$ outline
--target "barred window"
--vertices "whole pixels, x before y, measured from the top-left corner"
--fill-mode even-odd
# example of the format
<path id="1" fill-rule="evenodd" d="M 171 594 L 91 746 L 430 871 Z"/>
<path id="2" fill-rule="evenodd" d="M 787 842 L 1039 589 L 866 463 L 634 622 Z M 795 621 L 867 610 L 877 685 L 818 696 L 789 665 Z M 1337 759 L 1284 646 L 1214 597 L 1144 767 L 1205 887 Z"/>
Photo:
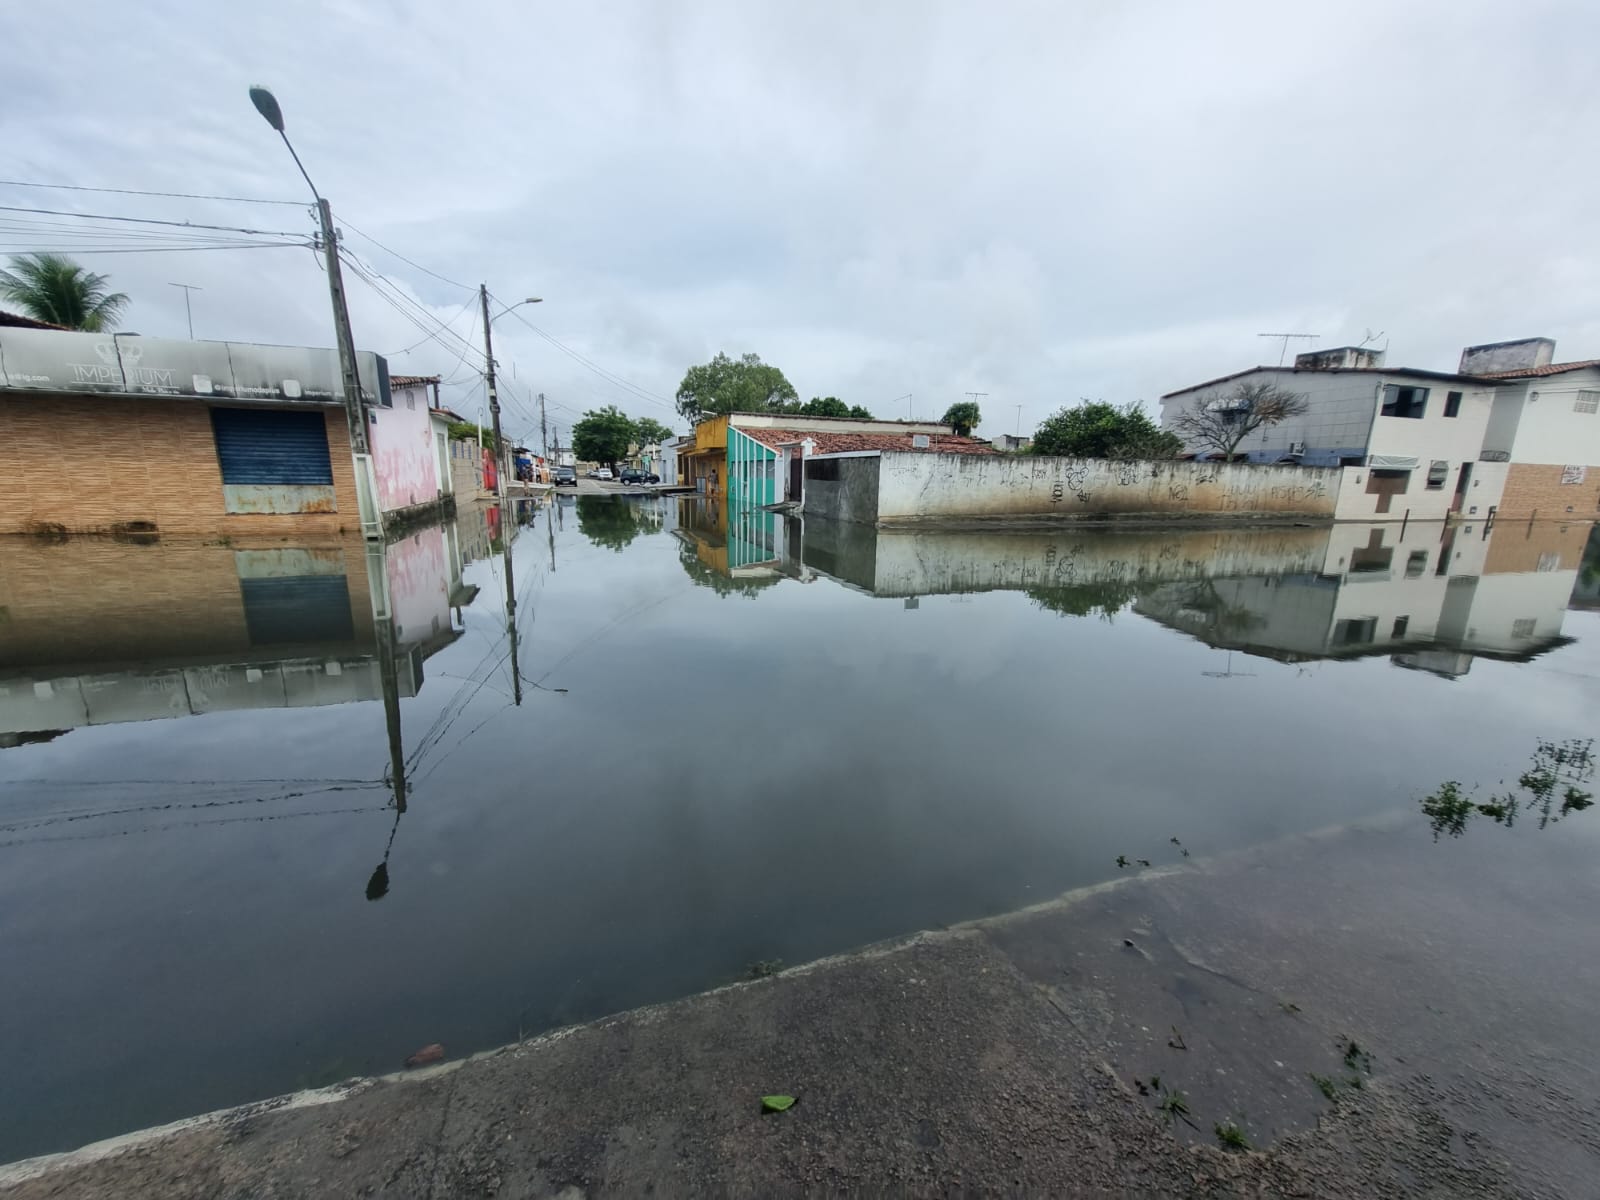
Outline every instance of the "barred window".
<path id="1" fill-rule="evenodd" d="M 1536 628 L 1536 619 L 1531 618 L 1513 620 L 1511 634 L 1515 638 L 1530 638 L 1534 636 Z"/>
<path id="2" fill-rule="evenodd" d="M 1574 405 L 1574 411 L 1580 413 L 1596 413 L 1600 408 L 1600 390 L 1579 390 Z"/>

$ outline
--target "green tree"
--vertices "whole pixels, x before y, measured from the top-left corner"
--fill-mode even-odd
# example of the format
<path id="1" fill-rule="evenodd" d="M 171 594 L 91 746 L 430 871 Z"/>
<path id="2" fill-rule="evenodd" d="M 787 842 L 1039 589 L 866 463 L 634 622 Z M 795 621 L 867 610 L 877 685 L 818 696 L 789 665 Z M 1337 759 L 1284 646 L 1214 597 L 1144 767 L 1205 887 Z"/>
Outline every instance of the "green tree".
<path id="1" fill-rule="evenodd" d="M 857 419 L 870 420 L 874 419 L 873 415 L 866 407 L 859 405 L 852 405 L 847 413 L 849 417 Z"/>
<path id="2" fill-rule="evenodd" d="M 956 434 L 962 436 L 969 436 L 981 421 L 980 405 L 973 401 L 964 401 L 951 404 L 941 419 L 941 423 L 951 426 Z"/>
<path id="3" fill-rule="evenodd" d="M 732 412 L 780 412 L 797 399 L 796 391 L 778 368 L 764 363 L 752 352 L 735 360 L 719 352 L 710 362 L 689 368 L 675 395 L 679 412 L 691 422 L 698 420 L 703 413 L 722 414 Z"/>
<path id="4" fill-rule="evenodd" d="M 850 416 L 850 408 L 842 401 L 835 397 L 814 397 L 801 407 L 800 412 L 805 415 L 825 417 L 846 418 Z"/>
<path id="5" fill-rule="evenodd" d="M 633 423 L 635 437 L 639 445 L 658 444 L 670 439 L 674 432 L 666 425 L 649 417 L 637 418 Z"/>
<path id="6" fill-rule="evenodd" d="M 1171 433 L 1161 430 L 1137 402 L 1119 408 L 1106 402 L 1086 402 L 1076 407 L 1060 409 L 1039 426 L 1034 436 L 1031 453 L 1040 455 L 1120 459 L 1174 458 L 1184 448 L 1181 439 Z"/>
<path id="7" fill-rule="evenodd" d="M 49 253 L 12 255 L 9 270 L 0 270 L 0 297 L 16 305 L 34 319 L 88 332 L 109 331 L 117 325 L 130 301 L 126 294 L 109 292 L 107 277 L 87 271 L 67 257 Z"/>
<path id="8" fill-rule="evenodd" d="M 636 424 L 612 404 L 602 409 L 588 411 L 572 427 L 572 443 L 575 454 L 580 459 L 612 466 L 627 456 L 629 447 L 636 439 Z"/>

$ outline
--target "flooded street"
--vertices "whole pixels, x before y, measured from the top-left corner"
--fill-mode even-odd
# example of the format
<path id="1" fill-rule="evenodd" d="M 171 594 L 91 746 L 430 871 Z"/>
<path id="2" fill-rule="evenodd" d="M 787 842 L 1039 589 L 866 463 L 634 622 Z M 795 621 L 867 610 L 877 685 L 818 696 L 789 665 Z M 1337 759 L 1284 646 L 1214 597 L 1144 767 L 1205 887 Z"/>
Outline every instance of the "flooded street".
<path id="1" fill-rule="evenodd" d="M 1538 744 L 1590 738 L 1600 697 L 1600 625 L 1586 523 L 1440 524 L 951 532 L 880 530 L 665 499 L 586 495 L 521 506 L 514 519 L 480 508 L 371 553 L 359 537 L 308 545 L 0 538 L 0 1030 L 9 1049 L 0 1105 L 0 1162 L 227 1105 L 398 1067 L 417 1048 L 442 1042 L 451 1057 L 889 937 L 1005 912 L 1122 874 L 1396 812 L 1426 832 L 1420 801 L 1448 779 L 1493 790 L 1525 770 Z M 1550 838 L 1532 813 L 1501 836 Z M 1595 813 L 1559 814 L 1587 838 Z M 1419 853 L 1454 853 L 1448 832 Z"/>

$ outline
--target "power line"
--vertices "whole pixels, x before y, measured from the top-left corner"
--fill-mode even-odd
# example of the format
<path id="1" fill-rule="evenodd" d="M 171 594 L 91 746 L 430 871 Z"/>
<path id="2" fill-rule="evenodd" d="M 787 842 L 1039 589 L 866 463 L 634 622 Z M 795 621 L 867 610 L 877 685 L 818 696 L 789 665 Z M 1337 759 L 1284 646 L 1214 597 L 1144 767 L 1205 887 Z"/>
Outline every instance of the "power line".
<path id="1" fill-rule="evenodd" d="M 0 180 L 0 186 L 26 187 L 31 188 L 172 198 L 177 198 L 307 207 L 304 201 L 175 192 L 48 183 L 12 180 Z"/>
<path id="2" fill-rule="evenodd" d="M 511 309 L 512 314 L 533 332 L 588 369 L 614 385 L 625 390 L 635 397 L 667 409 L 675 413 L 676 409 L 672 403 L 647 391 L 641 387 L 605 369 L 569 347 L 525 318 L 519 310 Z"/>
<path id="3" fill-rule="evenodd" d="M 473 299 L 469 298 L 458 312 L 446 323 L 446 327 L 452 329 L 455 324 L 460 318 L 473 305 Z M 432 335 L 425 337 L 417 342 L 400 350 L 388 353 L 387 357 L 398 357 L 408 353 L 430 339 Z M 462 356 L 464 358 L 464 352 Z"/>
<path id="4" fill-rule="evenodd" d="M 191 251 L 228 250 L 259 248 L 309 248 L 310 242 L 299 245 L 278 241 L 268 242 L 254 242 L 224 243 L 209 245 L 185 245 L 122 247 L 72 247 L 30 246 L 26 247 L 0 246 L 0 253 L 68 253 L 75 250 L 82 253 L 107 254 L 164 253 Z"/>
<path id="5" fill-rule="evenodd" d="M 76 212 L 17 206 L 0 206 L 1 211 L 65 217 L 87 220 L 98 220 L 181 228 L 185 229 L 222 231 L 257 236 L 274 236 L 290 238 L 303 238 L 305 234 L 285 231 L 277 231 L 179 221 Z"/>
<path id="6" fill-rule="evenodd" d="M 356 227 L 347 220 L 342 223 L 364 239 L 370 242 L 394 257 L 420 271 L 447 284 L 469 291 L 476 290 L 469 286 L 443 276 L 419 264 L 387 246 L 375 238 Z"/>

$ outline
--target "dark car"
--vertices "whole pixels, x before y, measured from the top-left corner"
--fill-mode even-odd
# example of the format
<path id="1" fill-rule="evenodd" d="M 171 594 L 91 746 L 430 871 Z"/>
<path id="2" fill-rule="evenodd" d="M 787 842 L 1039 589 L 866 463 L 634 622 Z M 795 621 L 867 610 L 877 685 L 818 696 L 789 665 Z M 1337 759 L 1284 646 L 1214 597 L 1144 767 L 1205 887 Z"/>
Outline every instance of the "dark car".
<path id="1" fill-rule="evenodd" d="M 623 484 L 630 484 L 655 483 L 659 482 L 659 478 L 638 468 L 622 468 L 619 478 Z"/>
<path id="2" fill-rule="evenodd" d="M 558 486 L 576 486 L 578 482 L 577 474 L 574 467 L 566 466 L 558 466 L 555 470 L 553 476 L 553 485 Z"/>

